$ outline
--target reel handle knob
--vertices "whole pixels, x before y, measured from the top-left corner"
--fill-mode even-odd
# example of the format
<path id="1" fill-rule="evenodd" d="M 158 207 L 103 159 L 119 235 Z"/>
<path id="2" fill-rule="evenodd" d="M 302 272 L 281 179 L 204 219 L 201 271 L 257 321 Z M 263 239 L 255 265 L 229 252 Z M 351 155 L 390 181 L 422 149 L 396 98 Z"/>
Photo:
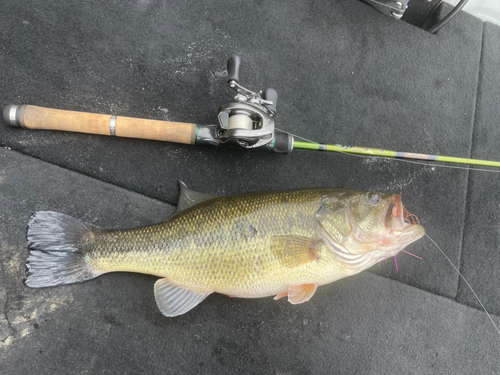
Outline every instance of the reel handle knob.
<path id="1" fill-rule="evenodd" d="M 239 80 L 239 70 L 241 62 L 241 58 L 237 55 L 233 55 L 228 59 L 227 64 L 228 77 L 228 81 L 234 81 L 238 82 Z"/>
<path id="2" fill-rule="evenodd" d="M 275 113 L 276 113 L 277 106 L 278 94 L 276 90 L 271 88 L 267 88 L 264 92 L 263 97 L 263 99 L 268 100 L 273 102 L 273 104 L 271 105 L 267 105 L 268 108 Z"/>

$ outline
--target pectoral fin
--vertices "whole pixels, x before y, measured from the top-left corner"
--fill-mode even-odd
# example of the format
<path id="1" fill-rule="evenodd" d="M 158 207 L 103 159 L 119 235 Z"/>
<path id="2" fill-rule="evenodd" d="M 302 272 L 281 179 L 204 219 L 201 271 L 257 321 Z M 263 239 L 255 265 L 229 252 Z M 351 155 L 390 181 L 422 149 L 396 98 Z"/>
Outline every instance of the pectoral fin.
<path id="1" fill-rule="evenodd" d="M 204 294 L 195 292 L 183 287 L 178 286 L 171 283 L 166 279 L 160 279 L 155 283 L 154 292 L 156 301 L 159 308 L 163 315 L 170 317 L 181 315 L 189 311 L 203 301 L 210 293 Z"/>
<path id="2" fill-rule="evenodd" d="M 299 304 L 308 301 L 314 294 L 317 288 L 318 284 L 304 284 L 300 285 L 289 285 L 288 298 L 289 302 L 293 304 Z"/>
<path id="3" fill-rule="evenodd" d="M 293 268 L 310 262 L 319 260 L 318 249 L 323 244 L 321 240 L 308 237 L 289 235 L 283 236 L 275 236 L 272 241 L 271 249 L 278 257 L 280 261 L 283 264 L 288 267 Z"/>
<path id="4" fill-rule="evenodd" d="M 274 298 L 274 300 L 278 300 L 282 298 L 287 296 L 288 295 L 288 291 L 285 292 L 284 292 L 277 294 Z"/>

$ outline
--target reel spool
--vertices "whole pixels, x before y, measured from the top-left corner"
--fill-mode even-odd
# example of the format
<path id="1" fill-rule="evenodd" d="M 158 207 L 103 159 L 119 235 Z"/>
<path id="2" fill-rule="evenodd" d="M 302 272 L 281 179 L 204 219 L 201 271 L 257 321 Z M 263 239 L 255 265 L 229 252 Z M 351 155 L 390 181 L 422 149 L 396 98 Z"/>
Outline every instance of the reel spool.
<path id="1" fill-rule="evenodd" d="M 262 91 L 254 92 L 242 86 L 238 83 L 241 60 L 238 56 L 232 56 L 228 61 L 227 65 L 228 73 L 228 85 L 237 92 L 233 102 L 222 106 L 219 112 L 219 139 L 220 143 L 234 147 L 253 148 L 264 146 L 270 143 L 274 140 L 274 122 L 273 118 L 276 113 L 276 107 L 278 96 L 276 90 L 268 88 L 263 94 Z"/>
<path id="2" fill-rule="evenodd" d="M 241 129 L 252 130 L 253 128 L 254 121 L 251 116 L 251 114 L 246 111 L 242 110 L 236 110 L 229 116 L 228 125 L 228 130 L 235 129 Z"/>

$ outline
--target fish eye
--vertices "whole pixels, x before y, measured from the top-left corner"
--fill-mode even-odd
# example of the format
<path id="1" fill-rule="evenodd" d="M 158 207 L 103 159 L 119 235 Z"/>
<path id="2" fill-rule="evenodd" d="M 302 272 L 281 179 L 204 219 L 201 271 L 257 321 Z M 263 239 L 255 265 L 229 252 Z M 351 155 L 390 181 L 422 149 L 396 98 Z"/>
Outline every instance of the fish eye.
<path id="1" fill-rule="evenodd" d="M 367 196 L 370 202 L 375 204 L 380 202 L 380 198 L 378 194 L 373 192 L 369 192 Z"/>

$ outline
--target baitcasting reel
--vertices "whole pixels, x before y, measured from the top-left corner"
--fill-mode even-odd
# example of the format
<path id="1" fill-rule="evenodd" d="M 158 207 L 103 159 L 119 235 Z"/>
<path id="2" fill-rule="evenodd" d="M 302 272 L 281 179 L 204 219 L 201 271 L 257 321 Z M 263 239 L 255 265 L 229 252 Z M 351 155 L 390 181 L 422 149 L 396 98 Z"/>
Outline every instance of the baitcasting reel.
<path id="1" fill-rule="evenodd" d="M 261 90 L 257 93 L 245 88 L 239 84 L 239 70 L 241 59 L 237 56 L 232 56 L 228 61 L 227 65 L 228 71 L 228 80 L 229 86 L 237 92 L 233 102 L 222 106 L 218 116 L 220 128 L 219 139 L 222 144 L 226 144 L 233 147 L 254 148 L 263 146 L 271 142 L 274 138 L 274 122 L 273 118 L 276 113 L 276 107 L 278 96 L 276 90 L 269 88 L 265 90 L 263 95 Z"/>
<path id="2" fill-rule="evenodd" d="M 228 85 L 237 92 L 233 102 L 224 105 L 220 108 L 218 116 L 219 125 L 198 126 L 196 144 L 203 144 L 222 145 L 237 148 L 253 149 L 262 147 L 267 150 L 279 153 L 290 153 L 293 148 L 293 136 L 286 133 L 275 130 L 274 119 L 276 112 L 278 96 L 276 90 L 268 87 L 265 91 L 254 92 L 239 84 L 239 71 L 241 60 L 239 56 L 234 55 L 227 61 L 228 79 Z"/>

